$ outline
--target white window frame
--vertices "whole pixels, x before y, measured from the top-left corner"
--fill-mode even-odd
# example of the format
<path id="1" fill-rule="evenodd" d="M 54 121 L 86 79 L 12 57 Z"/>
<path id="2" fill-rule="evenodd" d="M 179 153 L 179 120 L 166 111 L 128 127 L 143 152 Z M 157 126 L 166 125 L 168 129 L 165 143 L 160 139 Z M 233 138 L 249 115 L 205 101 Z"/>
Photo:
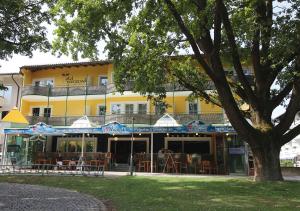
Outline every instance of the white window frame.
<path id="1" fill-rule="evenodd" d="M 44 117 L 44 108 L 52 108 L 51 109 L 50 117 L 54 116 L 52 115 L 53 113 L 53 107 L 51 104 L 49 107 L 47 106 L 30 106 L 30 111 L 29 116 L 33 116 L 32 109 L 35 108 L 40 108 L 40 112 L 39 117 Z"/>
<path id="2" fill-rule="evenodd" d="M 125 112 L 122 112 L 122 110 L 125 111 L 121 108 L 123 107 L 121 103 L 111 103 L 111 107 L 110 108 L 111 114 L 121 114 Z M 119 109 L 120 107 L 120 112 L 118 113 L 114 113 L 113 110 L 113 106 L 115 105 L 120 105 Z"/>
<path id="3" fill-rule="evenodd" d="M 136 109 L 137 114 L 143 114 L 145 113 L 139 113 L 139 105 L 146 105 L 146 113 L 144 114 L 150 113 L 148 111 L 148 103 L 147 102 L 145 103 L 137 103 L 137 111 Z"/>
<path id="4" fill-rule="evenodd" d="M 124 114 L 127 114 L 126 111 L 126 105 L 132 105 L 133 107 L 132 113 L 128 113 L 129 114 L 134 114 L 135 112 L 135 104 L 133 103 L 125 103 L 124 106 Z"/>
<path id="5" fill-rule="evenodd" d="M 106 115 L 107 111 L 107 106 L 104 105 L 106 104 L 97 104 L 97 108 L 95 109 L 97 109 L 96 114 L 99 116 L 104 114 L 100 114 L 99 109 L 100 106 L 102 106 L 106 107 L 105 112 Z"/>
<path id="6" fill-rule="evenodd" d="M 201 113 L 200 107 L 201 101 L 197 99 L 197 100 L 192 101 L 188 101 L 187 99 L 186 104 L 186 114 L 190 114 L 189 109 L 189 104 L 192 103 L 197 103 L 198 107 L 197 105 L 197 113 L 196 114 L 199 114 Z M 191 115 L 195 115 L 195 114 L 191 114 Z"/>
<path id="7" fill-rule="evenodd" d="M 52 80 L 53 82 L 53 88 L 55 85 L 55 78 L 36 78 L 32 80 L 32 86 L 35 86 L 35 82 L 40 81 Z"/>
<path id="8" fill-rule="evenodd" d="M 149 114 L 150 112 L 150 102 L 148 101 L 119 101 L 117 102 L 111 102 L 110 105 L 110 109 L 109 111 L 111 115 L 112 113 L 112 106 L 116 104 L 120 104 L 121 109 L 121 113 L 119 114 L 125 114 L 125 105 L 128 104 L 133 104 L 134 106 L 133 110 L 133 114 L 138 114 L 138 104 L 146 104 L 146 109 L 147 107 L 146 114 Z"/>
<path id="9" fill-rule="evenodd" d="M 98 86 L 105 86 L 102 84 L 101 83 L 101 79 L 100 81 L 101 77 L 106 77 L 107 79 L 107 84 L 106 85 L 108 85 L 109 81 L 108 80 L 108 76 L 106 75 L 99 75 L 98 78 Z"/>

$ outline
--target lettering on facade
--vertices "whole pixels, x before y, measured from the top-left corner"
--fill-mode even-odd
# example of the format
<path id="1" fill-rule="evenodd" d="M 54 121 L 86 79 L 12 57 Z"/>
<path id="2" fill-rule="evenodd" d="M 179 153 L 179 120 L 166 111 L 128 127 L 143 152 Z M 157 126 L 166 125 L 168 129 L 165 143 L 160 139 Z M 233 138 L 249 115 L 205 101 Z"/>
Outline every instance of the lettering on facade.
<path id="1" fill-rule="evenodd" d="M 82 84 L 80 85 L 86 84 L 86 80 L 84 79 L 75 79 L 74 76 L 69 73 L 63 73 L 62 76 L 64 77 L 67 84 Z"/>

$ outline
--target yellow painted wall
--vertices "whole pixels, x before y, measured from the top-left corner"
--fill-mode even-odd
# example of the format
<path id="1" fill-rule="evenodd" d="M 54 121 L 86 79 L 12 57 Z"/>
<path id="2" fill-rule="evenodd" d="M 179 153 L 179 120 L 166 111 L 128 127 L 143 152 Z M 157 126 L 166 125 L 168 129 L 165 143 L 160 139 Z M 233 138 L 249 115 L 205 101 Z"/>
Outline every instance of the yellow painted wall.
<path id="1" fill-rule="evenodd" d="M 149 109 L 151 113 L 155 113 L 155 106 L 149 102 L 149 104 L 146 97 L 117 97 L 113 98 L 106 98 L 107 112 L 108 114 L 111 113 L 111 105 L 115 103 L 119 103 L 121 104 L 141 102 L 147 103 L 150 107 Z M 85 109 L 85 103 L 84 99 L 80 100 L 68 100 L 67 105 L 67 116 L 80 116 L 84 115 Z M 32 116 L 32 107 L 47 107 L 48 103 L 47 101 L 35 102 L 30 102 L 22 99 L 22 105 L 21 109 L 22 113 L 26 116 Z M 49 105 L 52 109 L 52 116 L 65 116 L 66 102 L 64 101 L 53 101 L 49 100 Z M 185 96 L 176 96 L 174 102 L 175 100 L 175 113 L 180 114 L 187 114 L 188 108 L 188 104 Z M 87 100 L 87 115 L 96 116 L 97 114 L 98 105 L 104 105 L 105 103 L 104 99 L 98 99 L 96 100 Z M 200 113 L 221 113 L 222 109 L 216 106 L 214 106 L 203 101 L 200 101 Z M 167 108 L 167 113 L 173 113 L 173 101 L 172 97 L 167 97 L 166 102 L 171 106 Z"/>
<path id="2" fill-rule="evenodd" d="M 88 75 L 91 79 L 91 85 L 96 86 L 98 85 L 98 81 L 99 75 L 106 75 L 110 84 L 112 81 L 112 74 L 113 68 L 112 64 L 107 64 L 105 65 L 87 66 L 58 68 L 41 70 L 33 72 L 25 69 L 21 69 L 24 75 L 24 85 L 32 85 L 35 79 L 54 79 L 54 86 L 67 86 L 66 75 L 73 80 L 74 83 L 69 83 L 69 86 L 78 86 L 85 85 L 84 81 Z M 122 104 L 129 103 L 144 102 L 150 105 L 150 112 L 155 113 L 155 107 L 152 103 L 148 102 L 146 97 L 140 96 L 132 97 L 134 96 L 125 96 L 107 95 L 106 102 L 108 115 L 111 111 L 111 103 L 118 103 Z M 170 113 L 185 114 L 188 112 L 186 96 L 175 96 L 175 106 L 173 109 L 173 96 L 168 96 L 165 100 L 168 105 L 167 112 Z M 82 96 L 80 100 L 68 100 L 67 113 L 68 116 L 80 116 L 84 115 L 85 105 L 84 97 Z M 31 115 L 32 107 L 47 107 L 47 102 L 46 100 L 38 102 L 30 102 L 27 100 L 22 99 L 21 111 L 26 116 Z M 65 116 L 66 103 L 65 100 L 59 101 L 54 101 L 50 99 L 49 107 L 52 107 L 52 116 Z M 98 104 L 104 105 L 105 102 L 103 98 L 99 99 L 86 101 L 89 113 L 86 114 L 93 116 L 97 115 Z M 199 100 L 200 104 L 199 109 L 201 113 L 221 113 L 222 109 L 218 107 Z"/>
<path id="3" fill-rule="evenodd" d="M 92 78 L 91 79 L 91 85 L 96 86 L 98 85 L 98 77 L 101 75 L 107 76 L 107 74 L 112 68 L 112 64 L 107 64 L 109 65 L 86 66 L 74 67 L 70 68 L 70 67 L 59 68 L 40 70 L 35 72 L 31 72 L 25 69 L 22 70 L 22 71 L 24 75 L 24 85 L 32 85 L 34 81 L 34 80 L 43 79 L 54 79 L 54 86 L 76 86 L 85 85 L 85 84 L 84 80 L 88 77 Z M 67 80 L 67 76 L 70 79 L 74 79 L 72 80 Z"/>

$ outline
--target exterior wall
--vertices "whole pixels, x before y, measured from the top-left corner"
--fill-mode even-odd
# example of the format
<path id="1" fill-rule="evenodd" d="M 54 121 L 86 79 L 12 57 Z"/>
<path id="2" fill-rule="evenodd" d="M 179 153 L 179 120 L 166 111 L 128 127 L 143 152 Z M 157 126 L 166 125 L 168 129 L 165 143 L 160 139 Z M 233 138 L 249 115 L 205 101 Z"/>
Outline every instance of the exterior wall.
<path id="1" fill-rule="evenodd" d="M 87 114 L 89 116 L 98 116 L 98 105 L 106 105 L 106 114 L 108 115 L 112 113 L 112 104 L 121 104 L 121 114 L 125 114 L 125 104 L 134 104 L 134 114 L 138 113 L 138 104 L 143 103 L 147 104 L 147 114 L 155 114 L 155 106 L 145 97 L 130 91 L 126 91 L 122 94 L 118 93 L 113 93 L 90 95 L 86 97 L 84 95 L 68 96 L 67 103 L 67 113 L 66 110 L 66 96 L 53 96 L 49 97 L 37 94 L 37 95 L 26 94 L 22 98 L 22 104 L 21 111 L 26 116 L 32 116 L 32 108 L 37 107 L 44 108 L 48 106 L 48 99 L 51 110 L 51 117 L 77 116 L 81 116 L 85 114 L 85 100 L 86 98 Z M 99 85 L 99 76 L 107 76 L 108 79 L 108 83 L 112 83 L 113 68 L 112 64 L 98 64 L 95 66 L 63 67 L 59 67 L 35 71 L 31 71 L 28 69 L 24 69 L 21 70 L 24 75 L 24 86 L 34 87 L 35 80 L 49 79 L 53 81 L 53 87 L 80 86 L 83 86 L 87 85 L 85 81 L 87 77 L 89 87 L 93 86 L 96 87 Z M 177 91 L 173 92 L 168 92 L 165 101 L 168 105 L 166 112 L 172 114 L 177 114 L 184 115 L 189 114 L 189 103 L 186 99 L 192 91 Z M 218 107 L 199 99 L 194 101 L 198 103 L 198 114 L 222 114 L 223 110 Z M 39 116 L 43 116 L 43 112 L 41 112 Z M 47 89 L 45 93 L 48 93 Z"/>
<path id="2" fill-rule="evenodd" d="M 92 78 L 89 85 L 96 86 L 98 85 L 98 78 L 100 75 L 104 75 L 108 76 L 108 79 L 111 83 L 111 78 L 109 72 L 111 72 L 112 66 L 111 64 L 107 65 L 87 66 L 75 67 L 55 68 L 42 70 L 38 71 L 32 72 L 28 70 L 22 70 L 24 77 L 24 86 L 28 86 L 33 85 L 34 81 L 40 79 L 54 79 L 54 86 L 80 86 L 84 86 L 85 84 L 84 80 L 88 77 Z M 67 73 L 72 80 L 67 80 Z"/>
<path id="3" fill-rule="evenodd" d="M 0 91 L 0 94 L 3 101 L 3 103 L 0 108 L 0 112 L 6 111 L 10 111 L 14 106 L 20 107 L 20 103 L 22 86 L 22 76 L 17 74 L 13 74 L 13 76 L 18 85 L 20 86 L 19 93 L 18 92 L 18 88 L 16 84 L 13 80 L 12 78 L 12 74 L 7 74 L 3 75 L 0 75 L 0 83 L 3 83 L 4 86 L 9 87 L 10 87 L 10 90 L 6 91 Z M 18 101 L 17 103 L 17 99 L 18 97 Z M 1 116 L 0 114 L 0 118 L 1 120 Z"/>

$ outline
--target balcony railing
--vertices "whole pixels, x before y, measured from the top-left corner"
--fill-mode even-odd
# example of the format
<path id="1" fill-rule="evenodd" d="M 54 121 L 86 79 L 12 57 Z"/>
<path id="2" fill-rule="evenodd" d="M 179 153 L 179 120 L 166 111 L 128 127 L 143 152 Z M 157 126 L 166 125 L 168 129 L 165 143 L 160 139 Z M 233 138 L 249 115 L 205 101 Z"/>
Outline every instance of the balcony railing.
<path id="1" fill-rule="evenodd" d="M 163 115 L 151 114 L 107 114 L 109 115 L 89 116 L 90 121 L 98 125 L 103 125 L 110 122 L 115 121 L 124 124 L 131 124 L 133 116 L 135 120 L 135 124 L 146 124 L 153 125 Z M 206 114 L 176 114 L 172 115 L 177 122 L 181 124 L 185 124 L 191 121 L 195 120 L 199 120 L 207 124 L 224 124 L 224 113 L 208 113 Z M 35 116 L 27 116 L 27 120 L 28 120 L 30 124 L 35 124 L 39 122 L 44 122 L 50 125 L 57 126 L 69 126 L 76 120 L 82 116 L 53 116 L 49 117 Z"/>
<path id="2" fill-rule="evenodd" d="M 74 86 L 66 87 L 58 87 L 36 86 L 24 86 L 22 90 L 22 96 L 31 95 L 36 95 L 53 97 L 62 96 L 70 96 L 91 95 L 102 95 L 117 92 L 116 86 L 112 82 L 112 84 L 96 86 L 80 86 L 72 87 Z M 189 91 L 188 89 L 184 87 L 179 84 L 167 84 L 166 83 L 165 88 L 167 92 L 178 91 Z M 124 86 L 124 91 L 131 91 L 135 88 L 133 82 L 129 82 Z M 209 84 L 208 88 L 206 89 L 213 89 L 213 84 Z"/>

